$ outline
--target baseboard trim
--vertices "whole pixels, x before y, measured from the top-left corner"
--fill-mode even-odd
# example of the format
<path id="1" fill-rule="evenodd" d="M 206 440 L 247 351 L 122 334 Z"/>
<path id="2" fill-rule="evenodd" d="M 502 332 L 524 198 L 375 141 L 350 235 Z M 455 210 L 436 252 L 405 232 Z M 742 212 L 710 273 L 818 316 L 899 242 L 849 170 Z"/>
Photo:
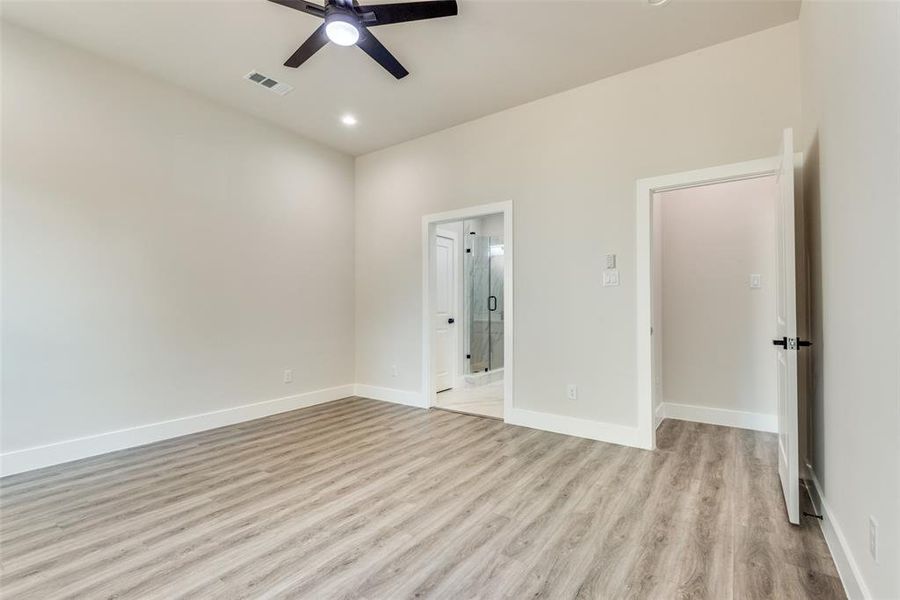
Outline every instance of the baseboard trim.
<path id="1" fill-rule="evenodd" d="M 354 395 L 354 385 L 349 384 L 204 413 L 43 445 L 0 454 L 0 476 L 11 475 L 89 457 L 203 431 L 340 399 Z"/>
<path id="2" fill-rule="evenodd" d="M 657 417 L 669 418 L 767 432 L 777 432 L 777 415 L 771 414 L 757 413 L 665 402 L 657 408 Z"/>
<path id="3" fill-rule="evenodd" d="M 349 384 L 155 423 L 153 423 L 0 454 L 0 477 L 63 463 L 237 423 L 335 400 L 354 395 L 420 408 L 428 408 L 421 392 L 402 390 L 364 384 Z M 639 448 L 647 448 L 639 428 L 518 408 L 513 408 L 504 420 L 509 424 Z M 775 416 L 669 403 L 662 403 L 655 411 L 656 426 L 666 417 L 765 431 L 776 431 Z"/>
<path id="4" fill-rule="evenodd" d="M 665 403 L 661 403 L 656 406 L 654 413 L 654 429 L 657 430 L 662 423 L 665 417 Z"/>
<path id="5" fill-rule="evenodd" d="M 638 428 L 541 412 L 518 408 L 514 408 L 505 416 L 504 421 L 509 424 L 622 445 L 643 448 L 647 447 L 642 441 Z M 428 408 L 421 392 L 408 391 L 362 384 L 355 384 L 355 395 L 368 398 L 421 408 Z"/>
<path id="6" fill-rule="evenodd" d="M 851 600 L 864 600 L 872 597 L 865 583 L 855 559 L 848 545 L 839 523 L 831 509 L 824 494 L 820 483 L 813 468 L 807 464 L 807 469 L 813 486 L 807 486 L 812 503 L 817 513 L 824 518 L 820 521 L 820 526 L 847 596 Z"/>
<path id="7" fill-rule="evenodd" d="M 518 408 L 512 408 L 511 414 L 505 415 L 505 422 L 509 424 L 595 440 L 633 447 L 646 448 L 638 428 L 603 422 L 541 412 Z"/>
<path id="8" fill-rule="evenodd" d="M 363 384 L 354 384 L 355 395 L 367 398 L 421 408 L 427 408 L 426 403 L 420 392 L 410 391 Z"/>

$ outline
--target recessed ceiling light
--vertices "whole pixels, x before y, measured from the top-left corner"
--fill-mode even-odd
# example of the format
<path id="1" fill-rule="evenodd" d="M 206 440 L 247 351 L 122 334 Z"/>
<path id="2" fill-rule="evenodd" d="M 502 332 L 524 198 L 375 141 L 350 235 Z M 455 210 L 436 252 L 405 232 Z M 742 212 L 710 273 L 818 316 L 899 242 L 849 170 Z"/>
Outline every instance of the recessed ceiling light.
<path id="1" fill-rule="evenodd" d="M 667 4 L 670 0 L 647 0 L 649 5 L 657 7 L 660 6 Z"/>
<path id="2" fill-rule="evenodd" d="M 353 126 L 357 124 L 357 120 L 356 117 L 350 114 L 346 114 L 341 117 L 341 121 L 344 125 L 349 126 Z"/>

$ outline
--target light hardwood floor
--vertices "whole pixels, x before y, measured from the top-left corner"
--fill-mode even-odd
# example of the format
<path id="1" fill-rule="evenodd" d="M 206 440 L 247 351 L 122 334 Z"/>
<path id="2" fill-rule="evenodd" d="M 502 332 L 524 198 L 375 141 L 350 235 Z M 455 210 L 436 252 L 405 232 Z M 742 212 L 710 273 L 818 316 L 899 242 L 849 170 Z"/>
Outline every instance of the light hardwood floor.
<path id="1" fill-rule="evenodd" d="M 0 480 L 2 598 L 357 598 L 380 599 L 423 598 L 836 598 L 844 596 L 817 524 L 807 517 L 799 528 L 786 524 L 775 467 L 774 435 L 670 420 L 659 428 L 659 451 L 650 452 L 511 426 L 495 420 L 352 398 Z"/>

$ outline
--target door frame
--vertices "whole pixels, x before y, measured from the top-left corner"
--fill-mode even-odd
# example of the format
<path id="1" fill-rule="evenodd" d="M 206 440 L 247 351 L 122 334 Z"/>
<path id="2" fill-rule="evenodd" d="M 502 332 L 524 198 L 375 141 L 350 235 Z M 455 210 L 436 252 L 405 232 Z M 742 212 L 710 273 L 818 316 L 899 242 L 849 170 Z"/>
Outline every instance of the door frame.
<path id="1" fill-rule="evenodd" d="M 432 332 L 432 299 L 434 295 L 436 279 L 433 270 L 437 225 L 451 222 L 497 214 L 502 214 L 504 221 L 504 421 L 508 420 L 513 410 L 514 318 L 513 306 L 514 294 L 514 250 L 513 205 L 512 201 L 503 201 L 422 216 L 422 308 L 422 395 L 425 407 L 430 408 L 436 404 L 436 392 L 434 388 L 433 363 L 434 342 Z"/>
<path id="2" fill-rule="evenodd" d="M 780 163 L 779 156 L 641 179 L 636 182 L 636 359 L 638 414 L 638 432 L 641 448 L 656 449 L 655 381 L 656 373 L 653 366 L 652 309 L 653 272 L 652 255 L 653 197 L 655 193 L 775 175 Z M 795 166 L 799 159 L 795 154 Z"/>
<path id="3" fill-rule="evenodd" d="M 462 280 L 460 271 L 462 267 L 460 259 L 461 243 L 461 237 L 457 231 L 444 229 L 435 233 L 435 238 L 442 237 L 453 241 L 453 254 L 451 260 L 453 269 L 451 311 L 454 317 L 456 326 L 465 323 L 460 319 L 461 307 L 461 296 L 460 289 Z M 451 389 L 458 386 L 460 374 L 461 330 L 459 326 L 453 328 L 451 336 L 453 346 L 450 358 L 451 363 L 450 370 Z M 432 331 L 434 331 L 434 317 L 432 317 Z"/>

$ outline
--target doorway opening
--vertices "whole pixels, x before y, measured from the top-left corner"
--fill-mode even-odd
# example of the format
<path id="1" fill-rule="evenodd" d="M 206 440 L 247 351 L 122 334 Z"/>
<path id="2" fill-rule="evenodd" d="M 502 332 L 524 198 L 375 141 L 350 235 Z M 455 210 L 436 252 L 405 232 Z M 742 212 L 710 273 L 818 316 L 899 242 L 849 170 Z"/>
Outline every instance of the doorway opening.
<path id="1" fill-rule="evenodd" d="M 657 428 L 665 417 L 770 432 L 777 431 L 777 381 L 771 337 L 776 316 L 776 207 L 777 183 L 773 174 L 749 179 L 720 182 L 653 193 L 652 216 L 652 340 L 654 424 Z"/>
<path id="2" fill-rule="evenodd" d="M 504 203 L 425 217 L 425 223 L 425 331 L 426 398 L 430 407 L 503 420 L 511 401 L 511 243 L 511 207 Z"/>
<path id="3" fill-rule="evenodd" d="M 771 353 L 770 368 L 775 380 L 774 392 L 775 406 L 774 422 L 768 416 L 762 419 L 769 425 L 750 428 L 777 431 L 778 471 L 789 522 L 799 523 L 799 478 L 798 367 L 797 350 L 811 343 L 798 337 L 795 205 L 795 170 L 802 162 L 802 156 L 793 152 L 793 131 L 786 128 L 782 133 L 779 153 L 771 158 L 639 180 L 636 186 L 636 347 L 638 407 L 638 426 L 643 447 L 656 448 L 656 426 L 669 412 L 661 393 L 666 393 L 661 353 L 666 335 L 665 324 L 660 334 L 662 345 L 656 338 L 656 324 L 660 321 L 661 287 L 657 281 L 659 270 L 654 270 L 655 261 L 665 263 L 667 258 L 661 255 L 658 227 L 654 218 L 654 209 L 661 201 L 661 193 L 769 177 L 774 180 L 774 277 L 769 287 L 774 289 L 774 305 L 769 326 L 759 325 L 755 335 L 759 344 L 766 344 Z M 747 423 L 728 421 L 745 419 L 747 415 L 735 410 L 718 409 L 717 424 L 748 427 Z M 720 332 L 696 351 L 712 356 L 731 340 Z M 751 269 L 747 274 L 732 267 L 733 272 L 754 292 L 758 274 L 759 290 L 764 284 L 761 274 Z M 692 408 L 676 407 L 670 417 L 709 421 L 709 411 L 704 411 L 705 418 Z M 711 379 L 718 374 L 716 368 L 708 366 L 700 371 L 700 377 Z M 723 298 L 713 298 L 716 310 L 728 308 Z M 696 270 L 689 275 L 696 278 L 708 276 L 704 270 Z M 715 251 L 704 247 L 703 252 L 715 255 Z M 712 329 L 705 322 L 696 327 Z"/>

